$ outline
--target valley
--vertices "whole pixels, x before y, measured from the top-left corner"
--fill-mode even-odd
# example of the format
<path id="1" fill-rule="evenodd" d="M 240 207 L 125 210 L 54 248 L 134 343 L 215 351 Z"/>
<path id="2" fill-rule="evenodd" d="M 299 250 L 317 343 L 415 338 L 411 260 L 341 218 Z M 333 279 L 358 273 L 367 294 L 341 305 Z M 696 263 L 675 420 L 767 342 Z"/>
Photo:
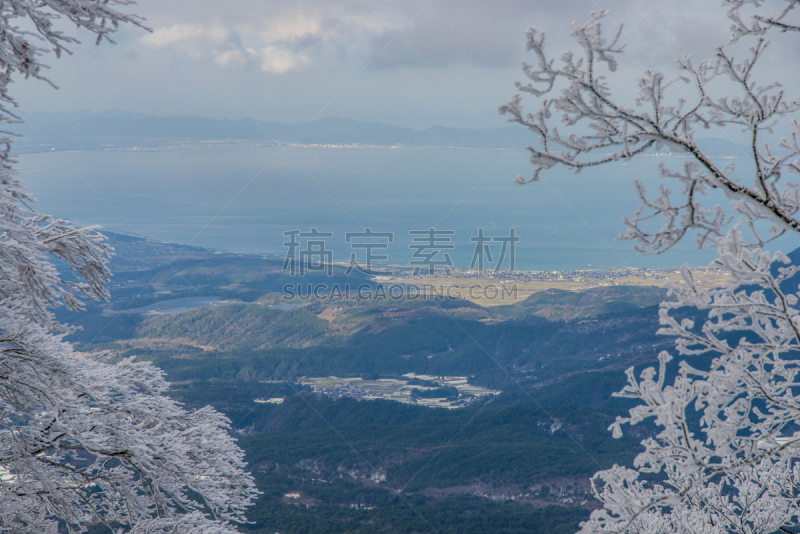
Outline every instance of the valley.
<path id="1" fill-rule="evenodd" d="M 597 470 L 633 460 L 641 439 L 653 430 L 646 424 L 638 425 L 621 439 L 613 439 L 606 428 L 631 405 L 611 395 L 623 387 L 627 366 L 641 370 L 653 363 L 659 351 L 671 349 L 671 340 L 658 335 L 657 305 L 667 294 L 659 287 L 618 285 L 569 290 L 555 284 L 521 299 L 492 306 L 445 296 L 411 300 L 318 299 L 287 308 L 280 290 L 288 278 L 280 259 L 212 252 L 112 235 L 114 280 L 108 305 L 89 304 L 79 315 L 59 311 L 59 319 L 84 328 L 68 338 L 80 351 L 108 349 L 119 359 L 132 357 L 156 363 L 173 383 L 170 395 L 191 410 L 211 405 L 228 416 L 263 494 L 250 514 L 252 532 L 515 532 L 568 533 L 595 507 L 588 479 Z M 334 266 L 331 279 L 378 288 L 380 281 Z M 206 305 L 178 310 L 189 303 Z"/>

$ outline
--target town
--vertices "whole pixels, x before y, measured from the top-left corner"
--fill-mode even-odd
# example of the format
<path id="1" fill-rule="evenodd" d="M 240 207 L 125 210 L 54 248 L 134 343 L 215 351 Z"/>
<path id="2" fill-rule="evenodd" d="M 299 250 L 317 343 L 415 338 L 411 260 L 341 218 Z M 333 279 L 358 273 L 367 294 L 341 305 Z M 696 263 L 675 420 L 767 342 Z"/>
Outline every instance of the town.
<path id="1" fill-rule="evenodd" d="M 303 378 L 300 383 L 313 387 L 314 391 L 335 399 L 346 397 L 361 400 L 373 400 L 380 399 L 435 408 L 447 408 L 451 409 L 469 405 L 486 396 L 496 395 L 500 392 L 469 384 L 467 376 L 432 376 L 409 373 L 404 375 L 402 379 L 385 379 L 367 380 L 360 378 L 341 378 L 332 376 L 323 378 Z M 453 393 L 445 396 L 447 390 Z"/>

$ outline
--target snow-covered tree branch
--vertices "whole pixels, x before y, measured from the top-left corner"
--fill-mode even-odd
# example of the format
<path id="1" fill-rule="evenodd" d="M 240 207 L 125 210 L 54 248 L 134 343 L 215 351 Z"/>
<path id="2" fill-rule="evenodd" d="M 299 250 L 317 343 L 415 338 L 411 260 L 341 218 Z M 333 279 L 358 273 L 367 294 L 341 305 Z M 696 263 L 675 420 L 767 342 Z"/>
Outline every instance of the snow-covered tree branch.
<path id="1" fill-rule="evenodd" d="M 56 533 L 59 524 L 73 532 L 83 532 L 91 523 L 104 522 L 120 532 L 236 532 L 233 523 L 245 521 L 244 513 L 258 492 L 246 471 L 242 453 L 228 433 L 229 421 L 211 408 L 188 412 L 165 395 L 168 386 L 161 371 L 149 364 L 128 359 L 110 364 L 108 353 L 77 353 L 62 339 L 71 329 L 56 322 L 50 308 L 62 304 L 73 310 L 81 309 L 80 298 L 105 299 L 110 249 L 94 228 L 74 228 L 66 222 L 34 211 L 34 200 L 15 177 L 14 160 L 10 155 L 11 137 L 1 139 L 6 148 L 0 154 L 0 424 L 0 532 Z M 16 122 L 9 85 L 15 75 L 43 79 L 40 58 L 48 46 L 58 55 L 77 39 L 56 29 L 58 19 L 68 20 L 100 41 L 107 40 L 121 22 L 143 26 L 143 20 L 117 10 L 132 3 L 128 0 L 13 0 L 0 3 L 0 123 Z M 48 257 L 61 259 L 72 271 L 68 280 L 61 277 Z M 34 30 L 21 30 L 22 21 Z"/>
<path id="2" fill-rule="evenodd" d="M 709 188 L 720 189 L 733 201 L 733 209 L 754 231 L 759 220 L 770 223 L 766 236 L 753 232 L 754 243 L 760 246 L 789 231 L 800 231 L 796 216 L 800 206 L 800 185 L 786 180 L 786 173 L 800 174 L 800 123 L 791 120 L 788 135 L 774 149 L 760 139 L 775 128 L 776 122 L 800 110 L 800 99 L 789 100 L 779 84 L 754 79 L 754 69 L 769 43 L 760 38 L 739 61 L 720 47 L 715 56 L 696 65 L 688 55 L 677 61 L 677 75 L 669 80 L 663 73 L 650 71 L 639 79 L 639 94 L 632 106 L 621 104 L 612 99 L 602 67 L 613 73 L 623 49 L 619 44 L 621 26 L 610 40 L 604 37 L 601 22 L 608 12 L 593 12 L 586 24 L 573 24 L 572 35 L 582 47 L 581 58 L 571 52 L 564 53 L 558 63 L 547 55 L 545 33 L 530 28 L 526 47 L 536 56 L 534 66 L 523 61 L 523 70 L 531 82 L 516 85 L 520 91 L 540 98 L 538 111 L 524 113 L 521 92 L 499 110 L 511 115 L 510 121 L 522 124 L 538 135 L 540 147 L 528 147 L 535 170 L 531 179 L 517 178 L 522 183 L 538 180 L 542 172 L 558 164 L 577 170 L 629 159 L 661 146 L 692 156 L 681 173 L 662 167 L 662 176 L 676 179 L 680 185 L 681 202 L 673 203 L 668 189 L 662 189 L 654 200 L 647 200 L 642 184 L 636 183 L 644 206 L 625 222 L 627 230 L 623 238 L 637 240 L 640 252 L 655 253 L 669 249 L 691 230 L 700 230 L 700 245 L 716 247 L 729 220 L 722 209 L 704 210 L 699 199 Z M 693 139 L 696 128 L 741 126 L 749 131 L 749 148 L 755 169 L 750 183 L 737 177 L 732 166 L 722 167 L 700 150 Z M 679 83 L 692 85 L 695 96 L 693 103 L 682 97 L 670 98 L 669 90 Z M 565 128 L 577 132 L 564 136 L 550 123 L 554 112 L 561 112 Z M 654 232 L 645 230 L 641 224 L 655 217 L 663 217 L 663 228 Z M 724 77 L 726 83 L 713 83 Z M 731 16 L 741 17 L 737 9 Z"/>
<path id="3" fill-rule="evenodd" d="M 646 441 L 632 468 L 616 466 L 593 477 L 596 496 L 605 506 L 582 525 L 582 533 L 721 533 L 764 534 L 800 531 L 800 308 L 800 267 L 780 252 L 769 253 L 763 248 L 779 237 L 800 235 L 800 183 L 791 176 L 800 174 L 799 121 L 800 101 L 778 84 L 764 79 L 758 68 L 767 48 L 770 31 L 792 34 L 799 29 L 795 0 L 724 0 L 733 29 L 731 45 L 720 46 L 713 57 L 696 63 L 689 55 L 677 60 L 674 77 L 649 70 L 639 80 L 639 96 L 628 105 L 615 97 L 606 78 L 617 69 L 622 50 L 620 29 L 606 38 L 600 25 L 607 12 L 593 12 L 585 24 L 572 24 L 580 53 L 565 52 L 558 61 L 548 56 L 544 31 L 529 29 L 527 45 L 535 60 L 522 66 L 529 82 L 517 85 L 519 93 L 499 110 L 538 135 L 538 146 L 528 148 L 534 168 L 532 179 L 518 178 L 520 184 L 538 180 L 550 169 L 559 165 L 578 170 L 630 159 L 663 146 L 686 157 L 681 169 L 660 165 L 661 179 L 679 184 L 677 199 L 664 183 L 652 199 L 638 181 L 635 187 L 643 205 L 634 215 L 623 219 L 627 230 L 619 237 L 636 241 L 638 251 L 647 254 L 663 252 L 693 233 L 699 247 L 716 247 L 718 255 L 712 265 L 730 273 L 724 287 L 704 291 L 695 284 L 690 269 L 683 267 L 683 285 L 670 285 L 670 298 L 660 310 L 661 333 L 675 337 L 677 354 L 705 364 L 694 367 L 680 360 L 675 380 L 667 380 L 670 354 L 661 353 L 659 369 L 628 370 L 628 385 L 617 395 L 641 402 L 611 427 L 619 437 L 624 426 L 653 420 L 660 432 Z M 695 132 L 706 128 L 746 131 L 751 172 L 721 165 L 697 146 Z M 731 205 L 705 208 L 700 200 L 712 189 L 723 191 Z M 523 93 L 538 99 L 538 110 L 523 112 Z M 707 316 L 701 322 L 679 317 L 692 308 Z M 552 124 L 555 112 L 561 114 L 562 132 Z M 729 48 L 751 45 L 736 58 Z M 677 83 L 686 86 L 674 96 Z M 784 135 L 775 144 L 775 131 Z"/>

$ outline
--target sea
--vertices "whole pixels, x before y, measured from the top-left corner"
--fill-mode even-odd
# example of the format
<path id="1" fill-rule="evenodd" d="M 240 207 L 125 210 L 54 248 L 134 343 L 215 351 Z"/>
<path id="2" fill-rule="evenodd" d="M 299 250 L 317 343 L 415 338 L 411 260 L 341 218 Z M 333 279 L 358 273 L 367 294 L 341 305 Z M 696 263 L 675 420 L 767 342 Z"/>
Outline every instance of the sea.
<path id="1" fill-rule="evenodd" d="M 635 251 L 633 242 L 616 240 L 624 228 L 622 216 L 632 216 L 640 204 L 633 183 L 638 178 L 652 196 L 661 182 L 677 193 L 681 186 L 659 179 L 659 162 L 679 171 L 687 160 L 676 156 L 654 155 L 574 173 L 564 169 L 551 169 L 542 181 L 523 185 L 513 183 L 517 175 L 530 176 L 531 170 L 525 151 L 443 148 L 227 146 L 223 144 L 155 150 L 100 150 L 30 154 L 19 156 L 19 177 L 37 201 L 36 210 L 84 225 L 98 225 L 108 230 L 168 242 L 240 253 L 284 256 L 310 250 L 323 259 L 364 263 L 368 251 L 376 264 L 453 266 L 467 268 L 482 255 L 485 268 L 494 268 L 502 255 L 501 271 L 511 268 L 511 231 L 520 241 L 513 241 L 514 270 L 556 271 L 595 268 L 701 266 L 714 259 L 714 250 L 698 251 L 691 237 L 661 255 L 645 256 Z M 725 198 L 712 192 L 706 205 L 729 204 Z M 800 244 L 783 241 L 772 247 L 788 252 Z M 746 172 L 746 160 L 721 161 L 738 165 Z M 367 230 L 380 236 L 357 236 Z"/>

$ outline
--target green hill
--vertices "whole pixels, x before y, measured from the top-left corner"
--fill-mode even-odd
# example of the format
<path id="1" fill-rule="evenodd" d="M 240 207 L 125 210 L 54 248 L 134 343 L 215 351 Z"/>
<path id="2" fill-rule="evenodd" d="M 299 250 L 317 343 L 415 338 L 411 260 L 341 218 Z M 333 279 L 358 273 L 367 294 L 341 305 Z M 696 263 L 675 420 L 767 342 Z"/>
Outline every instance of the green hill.
<path id="1" fill-rule="evenodd" d="M 303 347 L 317 343 L 325 333 L 327 322 L 302 309 L 284 311 L 259 305 L 233 304 L 214 308 L 201 308 L 177 315 L 167 316 L 147 317 L 141 324 L 136 333 L 136 337 L 187 341 L 193 344 L 211 347 L 221 350 L 245 351 L 278 347 Z"/>
<path id="2" fill-rule="evenodd" d="M 503 317 L 520 317 L 537 316 L 552 320 L 569 320 L 630 311 L 659 304 L 666 296 L 667 290 L 662 288 L 631 286 L 615 286 L 611 287 L 593 288 L 581 292 L 556 289 L 550 289 L 535 293 L 518 304 L 493 307 L 491 311 Z"/>

